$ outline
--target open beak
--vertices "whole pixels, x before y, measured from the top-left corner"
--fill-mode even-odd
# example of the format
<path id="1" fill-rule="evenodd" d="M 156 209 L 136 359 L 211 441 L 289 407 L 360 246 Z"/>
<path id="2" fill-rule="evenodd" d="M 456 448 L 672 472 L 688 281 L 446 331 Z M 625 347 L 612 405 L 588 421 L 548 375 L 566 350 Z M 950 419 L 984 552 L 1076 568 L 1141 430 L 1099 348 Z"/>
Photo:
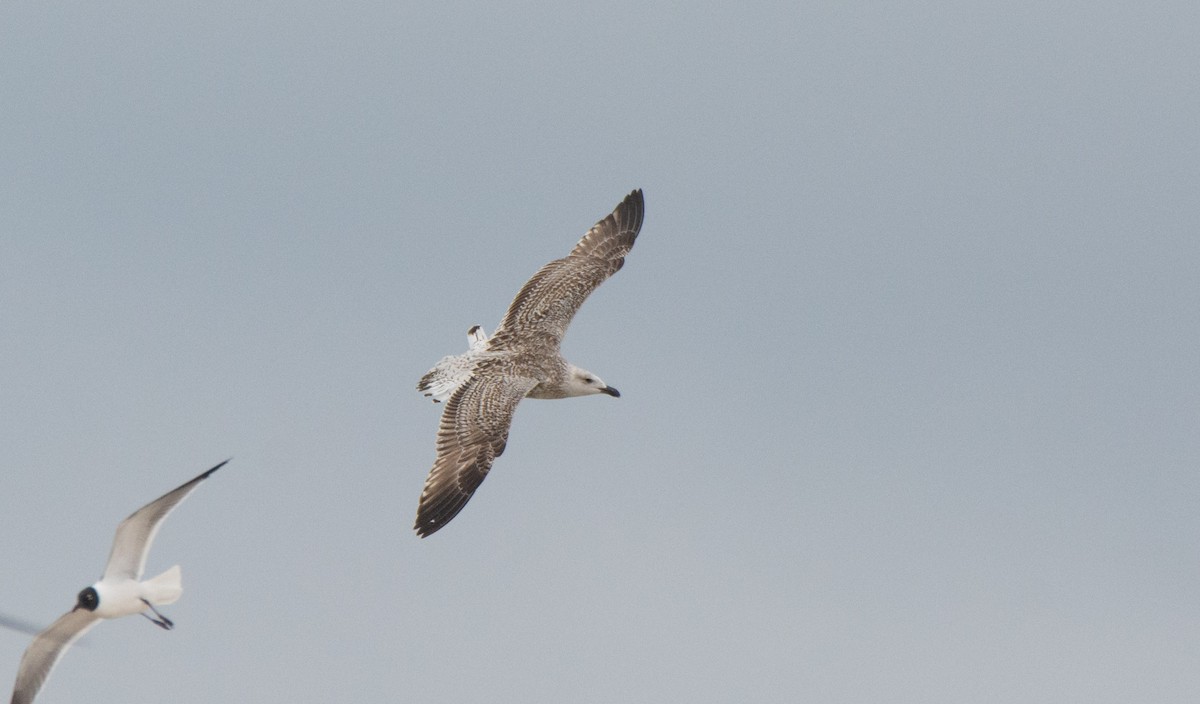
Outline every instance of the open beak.
<path id="1" fill-rule="evenodd" d="M 606 387 L 600 391 L 615 398 L 620 398 L 620 392 L 615 388 L 610 386 L 606 386 Z"/>

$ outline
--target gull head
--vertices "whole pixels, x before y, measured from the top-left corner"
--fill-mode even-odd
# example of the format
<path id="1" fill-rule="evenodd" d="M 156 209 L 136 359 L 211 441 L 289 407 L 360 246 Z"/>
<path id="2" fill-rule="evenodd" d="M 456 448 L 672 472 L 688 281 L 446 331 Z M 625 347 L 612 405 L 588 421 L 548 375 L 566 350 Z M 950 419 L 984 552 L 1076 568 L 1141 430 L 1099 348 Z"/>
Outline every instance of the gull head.
<path id="1" fill-rule="evenodd" d="M 587 370 L 572 366 L 568 367 L 568 373 L 563 386 L 567 396 L 580 396 L 596 394 L 605 394 L 618 398 L 620 394 L 616 388 L 609 386 L 596 375 Z"/>
<path id="2" fill-rule="evenodd" d="M 77 597 L 77 602 L 72 611 L 83 609 L 89 611 L 95 611 L 99 604 L 99 595 L 97 591 L 94 587 L 90 586 L 80 591 Z"/>

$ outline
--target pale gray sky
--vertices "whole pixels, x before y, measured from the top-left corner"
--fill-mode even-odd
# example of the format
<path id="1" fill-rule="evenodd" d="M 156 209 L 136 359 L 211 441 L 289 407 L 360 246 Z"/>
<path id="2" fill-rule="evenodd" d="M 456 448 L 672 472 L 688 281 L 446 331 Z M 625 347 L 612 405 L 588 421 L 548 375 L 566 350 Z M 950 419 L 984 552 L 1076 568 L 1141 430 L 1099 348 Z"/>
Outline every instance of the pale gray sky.
<path id="1" fill-rule="evenodd" d="M 185 597 L 165 611 L 179 626 L 168 634 L 137 618 L 102 624 L 57 669 L 38 702 L 739 702 L 1194 702 L 1200 694 L 1200 364 L 1200 47 L 1200 5 L 1176 3 L 619 3 L 105 3 L 8 2 L 0 6 L 0 517 L 0 612 L 48 624 L 100 573 L 116 522 L 147 501 L 230 455 L 234 458 L 164 524 L 148 569 L 183 564 Z M 421 486 L 432 461 L 439 409 L 415 392 L 416 379 L 443 355 L 463 351 L 471 323 L 493 328 L 524 279 L 571 245 L 635 186 L 646 189 L 646 225 L 624 269 L 589 299 L 566 337 L 565 354 L 622 390 L 623 397 L 524 402 L 506 452 L 463 514 L 426 541 L 410 531 Z M 9 688 L 28 636 L 0 630 L 0 680 Z"/>

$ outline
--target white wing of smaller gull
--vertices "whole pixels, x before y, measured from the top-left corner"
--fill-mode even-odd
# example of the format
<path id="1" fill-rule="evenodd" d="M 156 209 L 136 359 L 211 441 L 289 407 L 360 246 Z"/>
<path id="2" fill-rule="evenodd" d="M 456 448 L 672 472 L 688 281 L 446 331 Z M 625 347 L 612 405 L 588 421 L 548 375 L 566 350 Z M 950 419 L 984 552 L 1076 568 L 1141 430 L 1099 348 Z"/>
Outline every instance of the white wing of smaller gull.
<path id="1" fill-rule="evenodd" d="M 65 651 L 100 620 L 141 613 L 157 625 L 168 630 L 174 625 L 153 606 L 174 603 L 182 593 L 180 567 L 176 565 L 152 579 L 141 581 L 147 555 L 159 527 L 168 514 L 204 480 L 226 464 L 226 460 L 179 487 L 137 510 L 119 524 L 108 561 L 101 579 L 80 592 L 75 607 L 35 637 L 21 659 L 10 704 L 30 704 Z"/>
<path id="2" fill-rule="evenodd" d="M 609 214 L 588 231 L 566 257 L 549 262 L 524 284 L 510 305 L 500 325 L 490 339 L 478 325 L 468 331 L 469 350 L 464 354 L 446 357 L 420 379 L 417 389 L 437 402 L 445 401 L 437 438 L 437 456 L 421 495 L 414 529 L 421 538 L 436 532 L 461 511 L 488 473 L 494 460 L 503 453 L 515 407 L 524 398 L 556 399 L 601 393 L 616 397 L 620 394 L 594 374 L 569 363 L 560 355 L 560 345 L 569 323 L 590 293 L 621 268 L 640 231 L 645 210 L 641 189 L 633 191 Z"/>

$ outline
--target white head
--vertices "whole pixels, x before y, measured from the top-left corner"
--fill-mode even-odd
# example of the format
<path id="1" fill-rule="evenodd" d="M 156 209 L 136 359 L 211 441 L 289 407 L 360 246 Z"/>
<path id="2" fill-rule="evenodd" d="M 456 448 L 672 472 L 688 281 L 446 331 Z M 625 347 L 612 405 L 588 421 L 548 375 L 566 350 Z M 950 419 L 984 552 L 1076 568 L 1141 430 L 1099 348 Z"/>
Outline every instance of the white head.
<path id="1" fill-rule="evenodd" d="M 596 375 L 584 369 L 569 365 L 563 387 L 563 389 L 568 397 L 580 396 L 596 394 L 606 394 L 618 398 L 620 394 L 617 389 L 609 386 Z"/>

